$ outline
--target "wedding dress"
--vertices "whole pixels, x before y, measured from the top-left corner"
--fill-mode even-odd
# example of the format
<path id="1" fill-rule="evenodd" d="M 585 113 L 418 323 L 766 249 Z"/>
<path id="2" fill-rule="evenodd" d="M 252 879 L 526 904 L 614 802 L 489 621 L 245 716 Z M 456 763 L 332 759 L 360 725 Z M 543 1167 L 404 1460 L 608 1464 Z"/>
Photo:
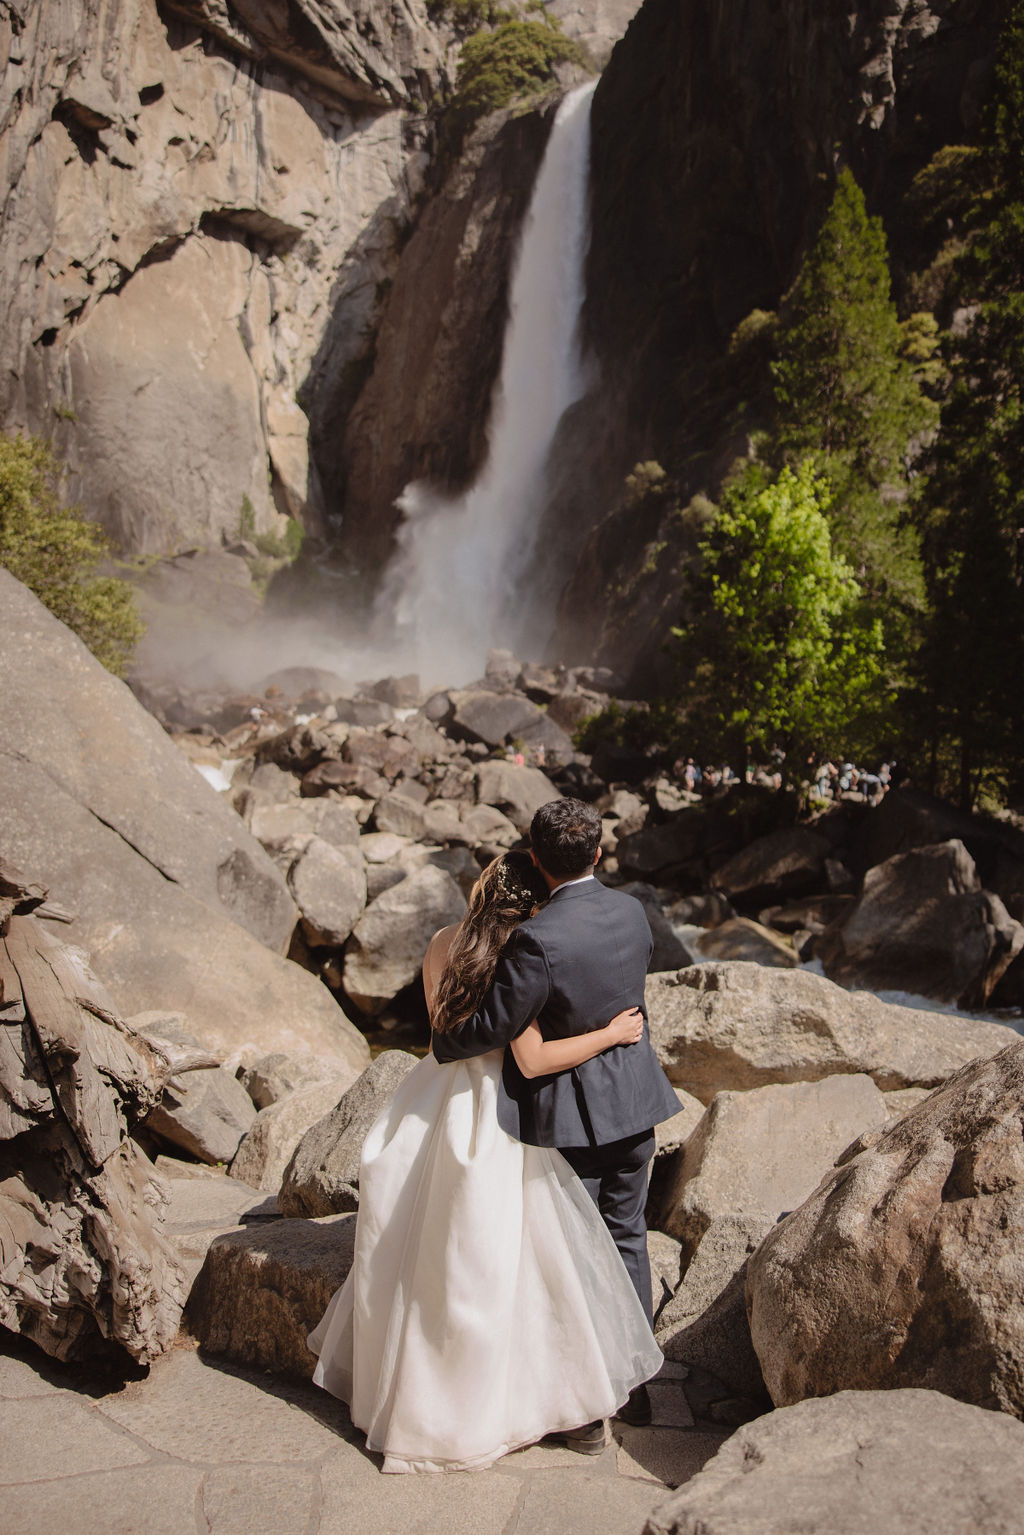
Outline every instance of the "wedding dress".
<path id="1" fill-rule="evenodd" d="M 559 1152 L 518 1143 L 498 1126 L 495 1107 L 503 1052 L 497 1052 L 442 1066 L 429 1055 L 410 1072 L 370 1131 L 364 1146 L 353 1268 L 308 1341 L 319 1358 L 314 1380 L 350 1405 L 352 1422 L 366 1433 L 368 1449 L 384 1454 L 384 1472 L 480 1469 L 513 1449 L 610 1414 L 660 1367 L 662 1356 L 609 1233 L 586 1191 Z"/>

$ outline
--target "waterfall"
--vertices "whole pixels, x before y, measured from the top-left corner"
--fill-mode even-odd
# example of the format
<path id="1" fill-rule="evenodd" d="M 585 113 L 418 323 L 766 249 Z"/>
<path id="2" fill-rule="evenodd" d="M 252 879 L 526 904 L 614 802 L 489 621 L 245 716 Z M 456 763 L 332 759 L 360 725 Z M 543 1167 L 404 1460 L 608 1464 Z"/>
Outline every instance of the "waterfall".
<path id="1" fill-rule="evenodd" d="M 409 484 L 397 503 L 406 515 L 378 603 L 378 617 L 389 626 L 400 650 L 425 677 L 467 680 L 482 673 L 487 649 L 503 645 L 520 653 L 548 637 L 538 629 L 545 616 L 533 611 L 525 579 L 545 498 L 547 458 L 561 415 L 584 391 L 578 331 L 588 226 L 589 110 L 594 83 L 572 90 L 559 107 L 531 199 L 512 276 L 501 370 L 492 401 L 488 458 L 472 488 L 456 499 L 444 498 L 422 481 Z"/>

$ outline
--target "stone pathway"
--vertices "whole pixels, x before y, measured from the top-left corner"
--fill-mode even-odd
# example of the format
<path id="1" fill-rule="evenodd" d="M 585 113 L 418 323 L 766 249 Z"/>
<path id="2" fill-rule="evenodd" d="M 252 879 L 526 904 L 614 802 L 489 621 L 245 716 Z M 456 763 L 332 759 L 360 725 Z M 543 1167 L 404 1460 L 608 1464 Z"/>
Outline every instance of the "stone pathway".
<path id="1" fill-rule="evenodd" d="M 187 1338 L 157 1362 L 145 1377 L 125 1383 L 79 1366 L 59 1366 L 15 1336 L 0 1332 L 0 1527 L 8 1532 L 69 1528 L 80 1535 L 443 1535 L 639 1535 L 650 1512 L 672 1487 L 691 1477 L 717 1450 L 727 1432 L 693 1420 L 683 1367 L 670 1365 L 652 1388 L 656 1423 L 647 1430 L 614 1425 L 616 1442 L 600 1457 L 584 1458 L 562 1447 L 541 1445 L 510 1455 L 486 1472 L 383 1477 L 341 1404 L 318 1390 L 202 1358 Z"/>

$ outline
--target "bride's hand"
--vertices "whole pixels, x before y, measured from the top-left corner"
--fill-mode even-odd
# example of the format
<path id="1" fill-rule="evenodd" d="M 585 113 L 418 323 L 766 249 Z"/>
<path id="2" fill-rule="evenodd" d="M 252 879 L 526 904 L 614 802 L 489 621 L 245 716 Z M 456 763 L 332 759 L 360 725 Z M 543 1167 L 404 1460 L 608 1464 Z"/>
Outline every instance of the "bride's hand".
<path id="1" fill-rule="evenodd" d="M 639 1042 L 642 1037 L 644 1019 L 641 1010 L 636 1006 L 616 1015 L 607 1026 L 611 1034 L 611 1044 L 633 1044 Z"/>

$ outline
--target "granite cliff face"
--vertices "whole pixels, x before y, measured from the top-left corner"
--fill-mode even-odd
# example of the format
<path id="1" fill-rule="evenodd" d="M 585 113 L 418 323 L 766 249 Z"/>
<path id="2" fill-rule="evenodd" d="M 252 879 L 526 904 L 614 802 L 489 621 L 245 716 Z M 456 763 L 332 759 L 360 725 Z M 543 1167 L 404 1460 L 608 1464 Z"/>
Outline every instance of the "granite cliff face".
<path id="1" fill-rule="evenodd" d="M 827 7 L 805 0 L 645 0 L 599 83 L 593 108 L 592 207 L 586 330 L 603 378 L 574 427 L 575 461 L 560 466 L 565 489 L 551 509 L 549 539 L 565 539 L 566 522 L 582 551 L 561 604 L 555 651 L 572 659 L 577 651 L 627 670 L 650 655 L 678 609 L 678 584 L 671 528 L 640 524 L 629 510 L 586 536 L 621 493 L 623 477 L 637 461 L 658 457 L 686 466 L 681 499 L 703 490 L 713 495 L 724 469 L 746 445 L 745 432 L 730 434 L 716 390 L 731 332 L 754 308 L 773 309 L 790 283 L 830 195 L 837 166 L 849 164 L 886 227 L 898 283 L 908 255 L 900 201 L 913 176 L 943 144 L 970 139 L 987 88 L 1000 8 L 994 0 L 850 0 Z M 647 576 L 628 625 L 616 623 L 610 585 L 644 565 L 644 544 L 654 551 L 665 542 L 667 551 Z"/>
<path id="2" fill-rule="evenodd" d="M 428 24 L 422 0 L 332 0 L 329 5 L 241 0 L 91 0 L 84 6 L 0 3 L 0 147 L 7 189 L 1 224 L 0 298 L 5 314 L 0 411 L 4 424 L 51 434 L 72 468 L 70 490 L 129 553 L 152 553 L 238 534 L 244 497 L 256 531 L 272 528 L 281 511 L 315 522 L 323 510 L 316 475 L 308 460 L 306 417 L 299 404 L 311 370 L 343 370 L 374 328 L 377 286 L 386 280 L 424 170 L 422 101 L 450 79 L 446 37 Z"/>

